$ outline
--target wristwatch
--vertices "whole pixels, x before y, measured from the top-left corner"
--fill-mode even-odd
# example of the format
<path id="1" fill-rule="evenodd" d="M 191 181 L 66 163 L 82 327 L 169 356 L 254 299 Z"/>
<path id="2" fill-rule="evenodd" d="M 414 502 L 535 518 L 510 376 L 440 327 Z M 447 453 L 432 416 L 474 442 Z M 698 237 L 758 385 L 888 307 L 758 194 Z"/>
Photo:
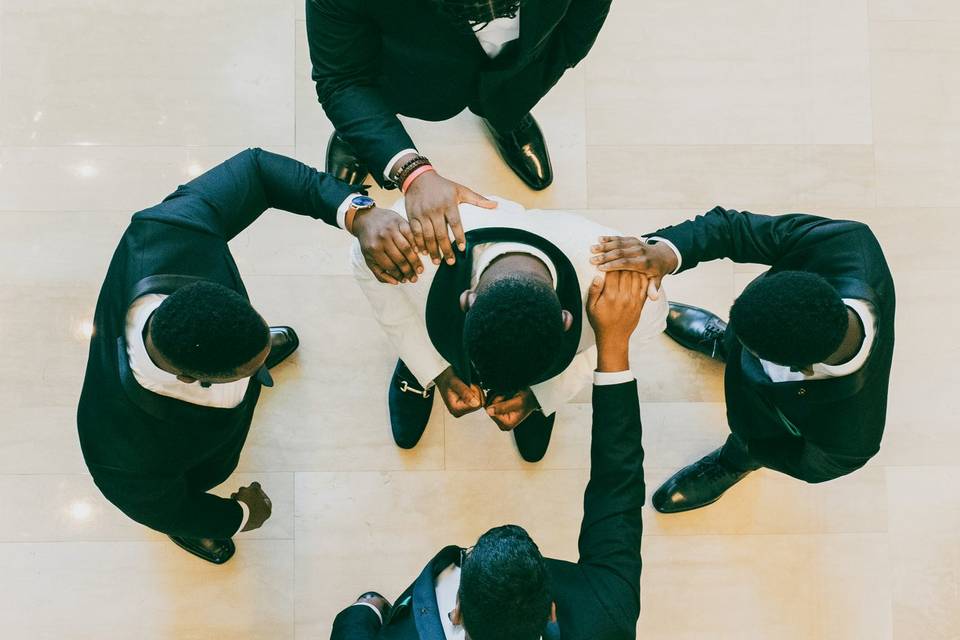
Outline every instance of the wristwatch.
<path id="1" fill-rule="evenodd" d="M 361 195 L 354 197 L 351 201 L 351 205 L 345 216 L 344 225 L 348 231 L 352 233 L 353 223 L 359 213 L 372 209 L 376 207 L 376 203 L 374 199 L 365 195 Z"/>

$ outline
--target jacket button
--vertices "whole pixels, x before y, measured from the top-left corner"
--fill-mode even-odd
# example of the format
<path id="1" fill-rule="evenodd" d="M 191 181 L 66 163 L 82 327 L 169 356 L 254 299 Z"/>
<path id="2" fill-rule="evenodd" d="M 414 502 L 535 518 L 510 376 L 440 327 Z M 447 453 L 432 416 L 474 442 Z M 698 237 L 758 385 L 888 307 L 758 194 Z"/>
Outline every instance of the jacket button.
<path id="1" fill-rule="evenodd" d="M 800 388 L 797 393 L 798 396 L 805 396 L 807 392 L 806 388 Z"/>

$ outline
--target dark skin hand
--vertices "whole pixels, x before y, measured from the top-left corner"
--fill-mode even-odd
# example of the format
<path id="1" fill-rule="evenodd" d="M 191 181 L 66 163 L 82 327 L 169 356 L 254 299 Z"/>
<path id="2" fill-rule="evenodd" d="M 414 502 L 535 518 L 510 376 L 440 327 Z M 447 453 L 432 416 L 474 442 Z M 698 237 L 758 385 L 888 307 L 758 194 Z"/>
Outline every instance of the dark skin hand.
<path id="1" fill-rule="evenodd" d="M 496 424 L 501 431 L 512 431 L 532 413 L 540 408 L 538 401 L 530 388 L 525 388 L 513 396 L 508 398 L 501 395 L 494 397 L 486 409 L 487 413 Z"/>
<path id="2" fill-rule="evenodd" d="M 393 210 L 374 208 L 357 212 L 349 232 L 358 238 L 365 261 L 370 270 L 379 281 L 394 284 L 416 282 L 418 274 L 422 273 L 423 265 L 416 249 L 415 237 L 407 220 Z"/>
<path id="3" fill-rule="evenodd" d="M 391 604 L 383 597 L 370 592 L 362 595 L 357 599 L 355 603 L 364 603 L 372 605 L 380 612 L 382 618 L 384 618 L 388 609 Z"/>
<path id="4" fill-rule="evenodd" d="M 459 418 L 480 408 L 483 404 L 483 392 L 478 386 L 465 384 L 453 371 L 452 367 L 449 367 L 434 380 L 441 397 L 450 413 L 455 417 Z"/>
<path id="5" fill-rule="evenodd" d="M 630 338 L 638 323 L 647 296 L 648 278 L 642 274 L 626 271 L 615 271 L 595 278 L 591 284 L 586 305 L 588 319 L 595 332 L 598 348 L 598 370 L 612 372 L 629 370 L 628 354 Z"/>
<path id="6" fill-rule="evenodd" d="M 242 487 L 236 492 L 230 495 L 231 498 L 242 502 L 248 507 L 250 512 L 248 520 L 242 531 L 249 531 L 257 529 L 262 526 L 272 513 L 272 503 L 268 496 L 263 491 L 259 482 L 254 482 L 246 487 Z"/>
<path id="7" fill-rule="evenodd" d="M 466 187 L 445 178 L 435 171 L 428 171 L 415 178 L 405 194 L 406 209 L 418 250 L 429 255 L 436 265 L 444 258 L 448 264 L 455 264 L 455 253 L 450 238 L 450 231 L 459 250 L 465 250 L 465 235 L 462 227 L 458 205 L 463 202 L 488 209 L 496 208 L 497 203 L 486 198 Z M 394 168 L 399 167 L 414 156 L 408 154 L 397 161 Z"/>
<path id="8" fill-rule="evenodd" d="M 605 236 L 599 238 L 599 244 L 593 245 L 590 250 L 596 255 L 590 260 L 603 272 L 620 271 L 633 271 L 648 277 L 651 283 L 649 290 L 651 299 L 657 299 L 663 277 L 673 272 L 678 267 L 676 254 L 667 244 L 660 242 L 649 244 L 635 237 Z"/>

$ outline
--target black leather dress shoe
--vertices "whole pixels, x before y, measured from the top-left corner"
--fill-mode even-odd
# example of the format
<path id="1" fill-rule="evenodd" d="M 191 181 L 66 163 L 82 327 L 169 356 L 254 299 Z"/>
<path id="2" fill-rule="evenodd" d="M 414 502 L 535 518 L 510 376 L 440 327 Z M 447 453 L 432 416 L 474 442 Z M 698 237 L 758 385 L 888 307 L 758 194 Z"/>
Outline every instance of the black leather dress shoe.
<path id="1" fill-rule="evenodd" d="M 300 343 L 297 334 L 291 327 L 285 326 L 277 326 L 275 327 L 270 327 L 270 333 L 271 349 L 265 364 L 268 369 L 272 368 L 281 363 L 297 349 Z"/>
<path id="2" fill-rule="evenodd" d="M 181 548 L 198 557 L 214 564 L 222 564 L 228 561 L 235 553 L 236 549 L 232 539 L 218 540 L 205 538 L 199 539 L 179 537 L 180 536 L 169 536 L 171 540 Z"/>
<path id="3" fill-rule="evenodd" d="M 513 431 L 516 444 L 521 456 L 525 461 L 533 463 L 541 460 L 548 449 L 556 414 L 545 416 L 541 411 L 535 411 L 520 423 Z"/>
<path id="4" fill-rule="evenodd" d="M 727 356 L 724 340 L 727 324 L 718 317 L 710 312 L 694 306 L 670 302 L 666 331 L 667 335 L 686 348 L 700 352 L 718 361 L 725 362 Z"/>
<path id="5" fill-rule="evenodd" d="M 388 398 L 391 427 L 395 442 L 400 448 L 411 449 L 419 442 L 429 420 L 433 403 L 433 388 L 425 391 L 401 359 L 397 364 L 389 385 Z"/>
<path id="6" fill-rule="evenodd" d="M 657 511 L 663 513 L 674 513 L 692 510 L 711 504 L 719 499 L 723 493 L 751 472 L 733 469 L 720 459 L 720 448 L 700 460 L 680 470 L 665 482 L 653 495 L 652 504 Z"/>
<path id="7" fill-rule="evenodd" d="M 362 186 L 369 172 L 365 165 L 359 160 L 352 146 L 343 139 L 338 133 L 334 132 L 331 136 L 327 148 L 325 170 L 329 174 L 344 182 L 356 187 Z"/>
<path id="8" fill-rule="evenodd" d="M 542 132 L 532 115 L 528 113 L 517 128 L 509 132 L 498 132 L 490 122 L 484 119 L 486 125 L 502 158 L 521 180 L 533 190 L 542 190 L 550 186 L 553 180 L 552 166 Z"/>

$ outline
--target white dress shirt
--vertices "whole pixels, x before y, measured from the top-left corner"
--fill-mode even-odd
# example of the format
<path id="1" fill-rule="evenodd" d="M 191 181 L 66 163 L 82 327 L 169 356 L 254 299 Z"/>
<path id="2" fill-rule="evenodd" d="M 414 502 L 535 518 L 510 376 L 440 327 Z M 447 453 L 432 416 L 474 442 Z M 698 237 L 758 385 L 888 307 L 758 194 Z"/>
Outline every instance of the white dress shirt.
<path id="1" fill-rule="evenodd" d="M 520 35 L 520 13 L 518 9 L 516 17 L 510 18 L 496 18 L 481 29 L 474 32 L 481 46 L 488 57 L 494 59 L 500 54 L 507 43 L 519 39 Z M 389 160 L 384 169 L 384 178 L 389 181 L 391 170 L 399 159 L 405 155 L 419 153 L 416 149 L 408 148 L 399 152 Z"/>
<path id="2" fill-rule="evenodd" d="M 160 294 L 147 294 L 136 299 L 130 307 L 126 316 L 125 334 L 129 367 L 137 383 L 143 388 L 156 394 L 197 405 L 216 408 L 234 408 L 241 403 L 246 394 L 250 379 L 249 377 L 231 383 L 213 384 L 204 388 L 199 382 L 185 383 L 177 379 L 175 375 L 159 368 L 152 360 L 146 350 L 143 334 L 147 322 L 151 315 L 167 296 Z M 246 526 L 249 516 L 249 508 L 241 501 L 237 501 L 244 513 L 237 534 Z"/>
<path id="3" fill-rule="evenodd" d="M 421 384 L 428 385 L 450 365 L 438 352 L 429 337 L 426 326 L 426 302 L 438 266 L 429 261 L 423 263 L 424 270 L 416 282 L 402 285 L 390 285 L 377 281 L 366 266 L 358 243 L 354 242 L 351 255 L 354 276 L 370 303 L 376 318 L 393 345 L 396 352 Z M 585 303 L 592 280 L 599 271 L 589 260 L 593 257 L 590 248 L 601 235 L 620 235 L 620 232 L 571 212 L 527 210 L 519 204 L 493 196 L 499 207 L 489 210 L 466 204 L 459 205 L 464 231 L 488 227 L 511 227 L 534 233 L 558 247 L 570 261 L 576 272 L 581 298 Z M 531 388 L 544 414 L 549 415 L 591 382 L 596 365 L 595 335 L 584 316 L 581 327 L 577 354 L 562 373 Z M 667 295 L 661 295 L 657 300 L 647 299 L 634 335 L 634 344 L 639 345 L 650 340 L 665 329 L 668 309 Z M 473 261 L 484 262 L 486 251 L 496 250 L 501 243 L 487 243 L 485 251 L 472 253 Z M 405 207 L 402 199 L 391 208 L 405 216 Z"/>

